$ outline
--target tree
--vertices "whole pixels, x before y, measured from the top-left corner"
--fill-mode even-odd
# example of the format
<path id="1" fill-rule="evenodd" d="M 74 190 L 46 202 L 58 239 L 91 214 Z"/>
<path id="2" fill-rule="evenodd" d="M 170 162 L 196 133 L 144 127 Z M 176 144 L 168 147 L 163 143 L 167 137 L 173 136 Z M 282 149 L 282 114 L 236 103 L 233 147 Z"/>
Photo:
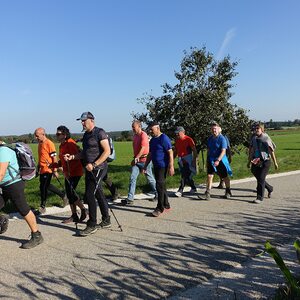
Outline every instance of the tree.
<path id="1" fill-rule="evenodd" d="M 162 86 L 163 90 L 163 95 L 158 97 L 146 94 L 143 98 L 137 100 L 145 106 L 147 112 L 141 113 L 132 113 L 133 117 L 147 124 L 153 120 L 159 122 L 164 132 L 173 137 L 176 126 L 183 126 L 188 134 L 195 140 L 198 150 L 202 150 L 206 148 L 206 141 L 210 134 L 210 124 L 214 121 L 220 123 L 224 133 L 229 137 L 232 146 L 241 145 L 249 138 L 249 133 L 251 121 L 248 117 L 245 110 L 229 102 L 232 95 L 230 90 L 233 86 L 231 81 L 238 74 L 234 71 L 238 62 L 231 62 L 229 55 L 220 61 L 216 61 L 211 53 L 209 53 L 204 46 L 203 49 L 191 48 L 189 53 L 184 50 L 184 57 L 181 63 L 179 72 L 175 72 L 175 77 L 178 83 L 173 86 L 167 83 Z"/>

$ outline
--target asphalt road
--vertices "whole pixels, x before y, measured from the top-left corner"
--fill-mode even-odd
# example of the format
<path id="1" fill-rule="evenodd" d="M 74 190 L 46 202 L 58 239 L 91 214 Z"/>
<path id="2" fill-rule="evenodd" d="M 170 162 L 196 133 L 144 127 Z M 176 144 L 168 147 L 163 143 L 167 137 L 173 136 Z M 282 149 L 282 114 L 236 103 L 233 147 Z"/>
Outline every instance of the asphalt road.
<path id="1" fill-rule="evenodd" d="M 268 181 L 275 187 L 271 199 L 267 199 L 261 204 L 254 204 L 256 183 L 252 179 L 233 182 L 232 187 L 233 198 L 229 200 L 222 199 L 225 190 L 213 189 L 211 201 L 199 200 L 193 195 L 185 194 L 183 198 L 175 198 L 170 190 L 171 211 L 158 218 L 148 216 L 156 204 L 147 200 L 135 200 L 135 206 L 126 207 L 117 205 L 111 206 L 123 229 L 122 233 L 112 216 L 112 228 L 100 230 L 88 237 L 77 237 L 74 224 L 62 224 L 61 221 L 70 214 L 64 209 L 53 215 L 41 216 L 39 220 L 40 228 L 45 241 L 42 245 L 30 250 L 19 249 L 20 244 L 29 237 L 29 230 L 24 220 L 11 220 L 8 231 L 0 236 L 1 254 L 0 298 L 7 299 L 158 299 L 170 297 L 174 299 L 241 299 L 261 299 L 273 293 L 279 282 L 284 280 L 272 260 L 261 266 L 254 256 L 261 251 L 266 240 L 283 247 L 290 245 L 298 235 L 300 227 L 299 216 L 300 203 L 299 198 L 300 184 L 300 171 L 280 176 L 270 176 Z M 269 280 L 269 284 L 262 284 L 263 278 L 254 276 L 263 268 L 263 274 Z M 230 277 L 225 293 L 218 289 Z M 253 275 L 246 274 L 244 266 L 251 266 Z M 80 224 L 79 228 L 84 228 L 85 224 Z M 198 190 L 204 194 L 203 187 Z"/>

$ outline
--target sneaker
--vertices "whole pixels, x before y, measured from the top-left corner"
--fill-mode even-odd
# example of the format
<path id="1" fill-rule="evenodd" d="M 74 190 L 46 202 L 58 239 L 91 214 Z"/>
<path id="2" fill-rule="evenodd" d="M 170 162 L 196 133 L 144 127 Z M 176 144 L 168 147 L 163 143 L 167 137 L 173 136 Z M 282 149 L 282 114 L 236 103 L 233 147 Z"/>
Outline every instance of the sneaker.
<path id="1" fill-rule="evenodd" d="M 158 217 L 163 213 L 157 208 L 151 213 L 153 217 Z"/>
<path id="2" fill-rule="evenodd" d="M 204 196 L 199 195 L 201 194 L 197 194 L 198 198 L 201 200 L 210 200 L 211 196 L 209 192 L 207 190 L 204 195 Z"/>
<path id="3" fill-rule="evenodd" d="M 175 196 L 178 197 L 182 197 L 183 191 L 181 190 L 177 190 L 179 191 L 175 192 Z"/>
<path id="4" fill-rule="evenodd" d="M 81 215 L 79 221 L 80 222 L 82 222 L 86 219 L 87 215 L 86 209 L 81 209 Z"/>
<path id="5" fill-rule="evenodd" d="M 0 215 L 0 234 L 2 234 L 6 232 L 8 228 L 9 219 L 8 218 L 6 215 Z"/>
<path id="6" fill-rule="evenodd" d="M 225 199 L 229 199 L 233 196 L 232 195 L 230 188 L 226 188 L 225 194 L 224 197 Z"/>
<path id="7" fill-rule="evenodd" d="M 41 232 L 37 231 L 38 232 L 32 232 L 31 235 L 31 239 L 28 241 L 22 244 L 20 248 L 25 249 L 29 249 L 33 248 L 42 243 L 43 243 L 44 240 L 42 235 Z"/>
<path id="8" fill-rule="evenodd" d="M 134 204 L 134 200 L 131 200 L 127 198 L 126 199 L 122 199 L 121 201 L 122 205 L 133 205 Z"/>
<path id="9" fill-rule="evenodd" d="M 272 192 L 274 191 L 269 191 L 267 197 L 270 198 L 271 198 Z"/>
<path id="10" fill-rule="evenodd" d="M 79 219 L 77 213 L 73 213 L 71 217 L 66 219 L 62 221 L 62 223 L 67 224 L 73 222 L 78 223 L 79 221 Z"/>
<path id="11" fill-rule="evenodd" d="M 63 198 L 62 197 L 63 203 L 62 207 L 66 207 L 69 203 L 69 200 L 65 194 Z"/>
<path id="12" fill-rule="evenodd" d="M 256 199 L 252 202 L 256 204 L 261 204 L 262 202 L 262 200 L 260 199 Z"/>
<path id="13" fill-rule="evenodd" d="M 193 194 L 197 193 L 197 189 L 195 188 L 191 188 L 189 193 L 192 194 Z"/>
<path id="14" fill-rule="evenodd" d="M 150 193 L 146 193 L 146 195 L 150 198 L 148 200 L 152 202 L 153 202 L 157 201 L 158 197 L 157 199 L 158 196 L 156 192 L 155 193 L 151 192 Z"/>
<path id="15" fill-rule="evenodd" d="M 93 226 L 87 225 L 85 229 L 79 231 L 79 235 L 82 236 L 87 236 L 96 232 L 99 229 L 95 226 Z"/>
<path id="16" fill-rule="evenodd" d="M 46 208 L 44 207 L 39 207 L 38 210 L 35 211 L 35 214 L 38 215 L 42 215 L 46 213 Z"/>
<path id="17" fill-rule="evenodd" d="M 97 228 L 102 229 L 109 228 L 111 227 L 110 216 L 104 219 L 102 219 L 102 220 L 97 226 L 96 224 Z"/>

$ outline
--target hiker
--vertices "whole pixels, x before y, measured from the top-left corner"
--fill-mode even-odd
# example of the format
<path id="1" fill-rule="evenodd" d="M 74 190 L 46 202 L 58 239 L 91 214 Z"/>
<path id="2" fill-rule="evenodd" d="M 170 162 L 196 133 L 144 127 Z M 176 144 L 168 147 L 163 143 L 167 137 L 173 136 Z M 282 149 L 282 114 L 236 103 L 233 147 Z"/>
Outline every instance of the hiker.
<path id="1" fill-rule="evenodd" d="M 95 118 L 91 112 L 85 112 L 76 120 L 80 120 L 83 127 L 84 133 L 82 141 L 83 150 L 76 154 L 67 153 L 64 157 L 66 161 L 82 159 L 85 169 L 85 199 L 88 205 L 89 215 L 86 228 L 79 231 L 79 235 L 83 236 L 87 236 L 96 232 L 100 228 L 107 228 L 111 227 L 110 217 L 108 210 L 108 203 L 105 197 L 101 183 L 107 172 L 107 159 L 111 152 L 107 134 L 103 129 L 95 126 Z M 102 220 L 97 226 L 97 214 L 96 199 L 97 199 L 102 216 Z"/>
<path id="2" fill-rule="evenodd" d="M 175 194 L 176 197 L 181 197 L 185 186 L 187 183 L 191 188 L 190 193 L 195 194 L 197 191 L 197 189 L 192 178 L 196 173 L 196 169 L 197 151 L 193 139 L 185 134 L 185 130 L 182 126 L 178 126 L 175 131 L 176 137 L 174 151 L 174 158 L 178 155 L 178 163 L 181 176 L 180 185 L 179 189 Z"/>
<path id="3" fill-rule="evenodd" d="M 38 227 L 34 213 L 31 210 L 26 200 L 24 191 L 25 185 L 19 174 L 19 167 L 15 151 L 5 146 L 0 146 L 0 186 L 1 190 L 0 197 L 0 210 L 5 206 L 6 202 L 10 199 L 15 206 L 17 210 L 26 221 L 31 231 L 31 236 L 30 240 L 23 243 L 20 248 L 27 249 L 35 247 L 43 242 L 43 237 L 41 233 L 38 229 Z M 4 233 L 7 229 L 8 225 L 8 219 L 5 215 L 0 215 L 0 233 Z"/>
<path id="4" fill-rule="evenodd" d="M 156 182 L 157 198 L 158 203 L 156 207 L 152 213 L 152 216 L 157 217 L 161 215 L 161 214 L 170 210 L 170 206 L 167 193 L 166 186 L 166 181 L 165 183 L 167 172 L 168 172 L 170 176 L 174 176 L 174 165 L 172 145 L 169 137 L 165 134 L 161 132 L 159 124 L 157 122 L 153 122 L 148 126 L 152 138 L 150 141 L 150 150 L 145 163 L 143 170 L 146 174 L 148 165 L 152 161 L 154 168 L 154 174 Z"/>
<path id="5" fill-rule="evenodd" d="M 68 199 L 64 191 L 60 190 L 50 183 L 53 176 L 58 179 L 58 173 L 56 167 L 52 168 L 57 162 L 57 155 L 54 143 L 46 137 L 45 129 L 40 127 L 36 129 L 34 133 L 35 137 L 38 142 L 38 169 L 37 171 L 39 175 L 40 185 L 40 189 L 41 203 L 39 208 L 36 214 L 42 214 L 46 213 L 46 202 L 48 194 L 48 190 L 58 195 L 63 201 L 63 208 L 68 204 Z"/>
<path id="6" fill-rule="evenodd" d="M 64 220 L 63 223 L 76 222 L 74 223 L 82 222 L 87 218 L 86 210 L 79 196 L 76 192 L 76 188 L 83 174 L 83 167 L 80 160 L 66 161 L 64 159 L 64 155 L 68 153 L 69 154 L 74 155 L 80 152 L 80 149 L 74 140 L 71 138 L 69 129 L 65 126 L 61 125 L 62 126 L 57 127 L 56 135 L 57 139 L 60 143 L 59 148 L 59 161 L 57 167 L 61 167 L 65 178 L 65 186 L 66 194 L 69 200 L 70 208 L 72 213 L 71 217 Z M 80 208 L 81 213 L 79 219 L 77 212 L 76 205 Z"/>
<path id="7" fill-rule="evenodd" d="M 134 133 L 132 147 L 133 145 L 133 152 L 134 156 L 131 162 L 131 173 L 129 186 L 128 191 L 128 197 L 120 202 L 124 205 L 133 205 L 136 186 L 136 182 L 139 175 L 143 171 L 149 150 L 149 139 L 147 133 L 142 130 L 141 121 L 135 120 L 132 124 L 132 129 Z M 149 163 L 144 174 L 145 174 L 152 191 L 153 197 L 151 200 L 155 200 L 156 188 L 156 182 L 153 175 L 152 170 L 152 162 Z"/>
<path id="8" fill-rule="evenodd" d="M 226 141 L 227 145 L 226 151 L 226 155 L 228 159 L 228 161 L 231 165 L 232 157 L 231 148 L 229 139 L 227 135 L 223 134 L 224 137 Z M 224 189 L 226 187 L 225 184 L 224 180 L 219 176 L 220 177 L 220 181 L 218 186 L 216 187 L 219 189 Z M 220 128 L 220 134 L 222 131 L 221 126 Z"/>
<path id="9" fill-rule="evenodd" d="M 211 124 L 211 129 L 212 135 L 208 138 L 207 145 L 207 179 L 206 190 L 203 198 L 202 196 L 198 195 L 198 198 L 204 200 L 210 200 L 211 195 L 211 191 L 214 173 L 216 173 L 224 180 L 226 188 L 224 198 L 229 199 L 232 195 L 230 187 L 230 183 L 229 174 L 231 177 L 232 173 L 228 159 L 226 155 L 227 141 L 221 133 L 220 126 L 216 121 Z"/>
<path id="10" fill-rule="evenodd" d="M 252 138 L 250 144 L 248 162 L 247 166 L 250 167 L 251 165 L 251 172 L 255 177 L 257 181 L 257 196 L 253 203 L 259 204 L 263 202 L 264 196 L 264 192 L 266 188 L 268 192 L 268 198 L 271 198 L 271 195 L 274 189 L 271 185 L 266 182 L 266 177 L 269 171 L 271 164 L 270 157 L 274 163 L 275 169 L 278 169 L 278 166 L 275 154 L 275 150 L 276 146 L 268 135 L 264 131 L 264 125 L 261 123 L 257 123 L 255 127 L 255 134 Z"/>

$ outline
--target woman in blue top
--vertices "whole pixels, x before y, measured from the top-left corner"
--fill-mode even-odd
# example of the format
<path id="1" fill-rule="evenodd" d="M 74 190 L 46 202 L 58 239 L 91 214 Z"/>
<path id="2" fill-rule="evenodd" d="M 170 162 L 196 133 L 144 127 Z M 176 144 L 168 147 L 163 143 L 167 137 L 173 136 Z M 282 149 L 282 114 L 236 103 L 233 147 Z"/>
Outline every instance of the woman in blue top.
<path id="1" fill-rule="evenodd" d="M 24 218 L 31 230 L 31 239 L 21 245 L 21 248 L 28 249 L 35 247 L 43 242 L 43 238 L 41 234 L 38 230 L 38 228 L 35 215 L 30 209 L 26 201 L 24 191 L 24 182 L 20 177 L 18 173 L 19 169 L 18 163 L 15 151 L 4 145 L 2 141 L 0 148 L 0 186 L 2 190 L 2 194 L 0 194 L 0 209 L 2 209 L 9 198 L 13 202 L 15 206 L 18 211 Z M 8 220 L 6 218 L 6 225 L 5 229 L 7 229 Z M 1 223 L 5 223 L 3 221 L 4 216 L 0 216 L 2 220 Z M 0 233 L 4 233 L 5 230 L 1 230 L 3 231 Z"/>

